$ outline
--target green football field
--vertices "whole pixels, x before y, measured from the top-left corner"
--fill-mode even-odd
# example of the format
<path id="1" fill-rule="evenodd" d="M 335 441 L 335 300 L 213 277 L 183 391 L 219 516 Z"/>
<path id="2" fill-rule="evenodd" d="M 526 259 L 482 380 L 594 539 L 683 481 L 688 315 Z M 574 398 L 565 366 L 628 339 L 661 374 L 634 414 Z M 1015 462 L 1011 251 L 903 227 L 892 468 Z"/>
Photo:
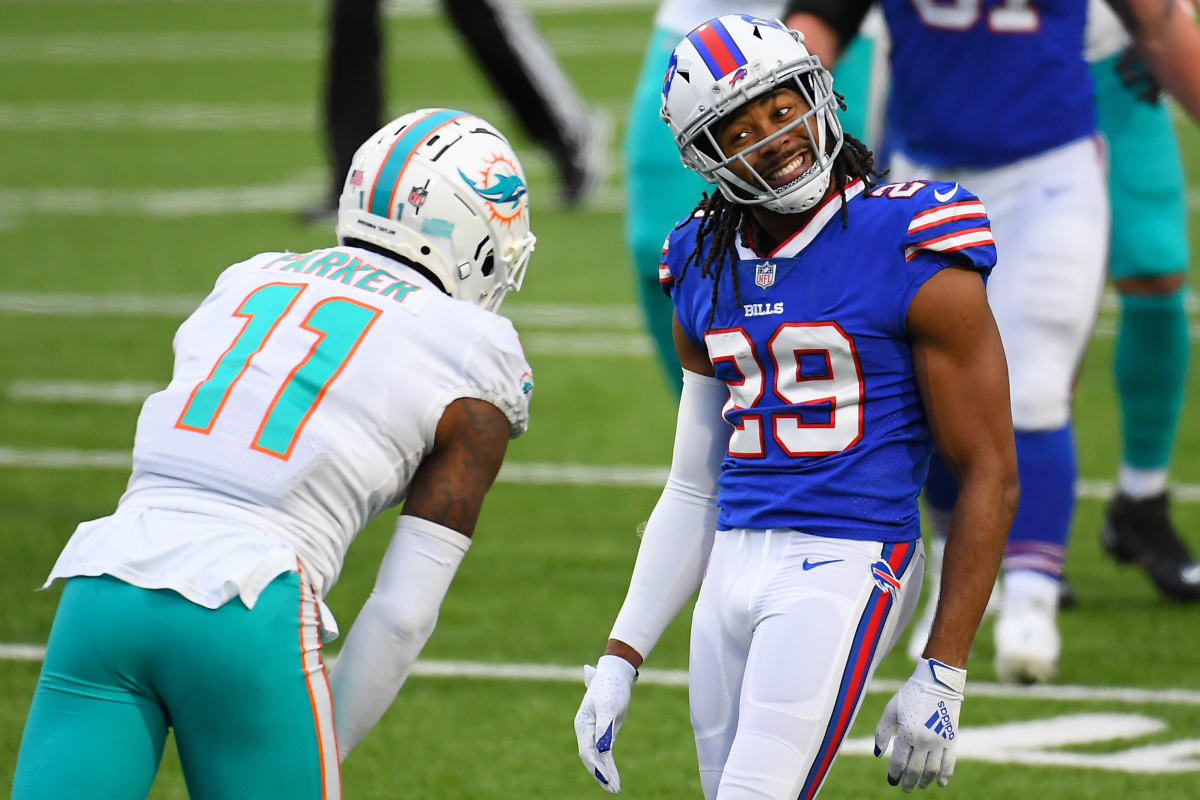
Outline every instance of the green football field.
<path id="1" fill-rule="evenodd" d="M 35 592 L 76 523 L 110 513 L 124 485 L 139 401 L 169 379 L 172 332 L 225 266 L 262 250 L 308 250 L 332 243 L 332 226 L 302 226 L 296 212 L 318 199 L 326 178 L 319 117 L 325 3 L 304 0 L 0 0 L 0 498 L 0 791 L 10 787 L 20 736 L 59 591 Z M 450 105 L 487 116 L 511 134 L 530 175 L 533 221 L 539 240 L 524 292 L 505 303 L 526 344 L 537 379 L 531 432 L 515 442 L 416 674 L 381 723 L 343 765 L 347 798 L 599 798 L 603 794 L 578 762 L 571 722 L 582 692 L 580 665 L 597 657 L 624 592 L 637 547 L 636 529 L 656 500 L 674 436 L 674 404 L 642 331 L 624 246 L 617 148 L 654 6 L 637 0 L 539 0 L 536 19 L 586 99 L 614 119 L 613 173 L 590 209 L 572 212 L 557 208 L 550 162 L 523 140 L 430 2 L 390 8 L 387 34 L 389 111 Z M 972 657 L 957 773 L 946 797 L 1200 798 L 1200 609 L 1161 602 L 1143 575 L 1103 557 L 1096 537 L 1117 458 L 1118 426 L 1111 375 L 1115 313 L 1107 303 L 1082 371 L 1077 398 L 1080 495 L 1068 565 L 1080 606 L 1060 616 L 1064 642 L 1059 685 L 1033 691 L 994 684 L 990 620 L 985 621 Z M 686 613 L 670 629 L 647 664 L 615 751 L 629 798 L 700 797 L 682 670 L 687 666 Z M 866 742 L 890 692 L 912 669 L 899 652 L 885 661 L 822 796 L 852 798 L 894 796 Z M 376 521 L 360 536 L 328 601 L 346 631 L 368 593 L 395 514 Z M 1200 550 L 1200 415 L 1188 407 L 1173 468 L 1176 519 L 1194 550 Z M 1200 230 L 1200 137 L 1190 122 L 1179 123 L 1190 171 L 1193 230 Z M 186 798 L 178 763 L 170 746 L 152 798 Z M 1200 398 L 1200 378 L 1193 372 L 1189 397 Z"/>

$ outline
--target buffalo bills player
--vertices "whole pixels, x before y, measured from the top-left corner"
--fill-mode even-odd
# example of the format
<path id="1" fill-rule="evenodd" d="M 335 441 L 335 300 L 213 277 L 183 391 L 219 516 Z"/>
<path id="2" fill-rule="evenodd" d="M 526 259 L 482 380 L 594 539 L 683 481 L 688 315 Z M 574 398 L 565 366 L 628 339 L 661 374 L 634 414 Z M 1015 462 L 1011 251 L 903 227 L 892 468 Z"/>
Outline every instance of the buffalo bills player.
<path id="1" fill-rule="evenodd" d="M 983 286 L 996 256 L 986 211 L 975 196 L 958 186 L 920 181 L 878 186 L 871 151 L 841 130 L 831 76 L 805 48 L 799 35 L 772 21 L 731 14 L 701 24 L 676 47 L 667 70 L 662 113 L 688 166 L 717 187 L 668 236 L 660 277 L 675 306 L 674 336 L 684 378 L 671 472 L 645 530 L 626 598 L 598 664 L 585 670 L 588 687 L 575 721 L 580 756 L 595 779 L 611 793 L 621 790 L 612 750 L 629 705 L 637 669 L 703 578 L 691 628 L 691 713 L 705 798 L 813 798 L 822 786 L 876 666 L 900 636 L 919 594 L 923 567 L 917 497 L 935 441 L 962 481 L 946 555 L 947 589 L 926 654 L 885 710 L 875 735 L 878 753 L 897 739 L 886 775 L 906 789 L 949 781 L 971 642 L 991 590 L 1018 493 L 1004 354 Z"/>
<path id="2" fill-rule="evenodd" d="M 1023 494 L 1008 541 L 1000 617 L 995 628 L 996 669 L 1002 679 L 1035 682 L 1053 678 L 1061 651 L 1055 611 L 1073 509 L 1076 466 L 1070 421 L 1073 382 L 1097 311 L 1104 279 L 1109 216 L 1102 153 L 1098 144 L 1093 84 L 1083 54 L 1086 0 L 1048 0 L 1034 4 L 1020 0 L 883 0 L 882 5 L 892 43 L 892 93 L 888 110 L 888 133 L 895 152 L 890 166 L 896 177 L 924 176 L 969 184 L 988 206 L 1004 267 L 988 287 L 988 298 L 1003 337 L 1012 381 L 1012 409 Z M 1148 16 L 1138 40 L 1146 45 L 1150 62 L 1188 109 L 1199 106 L 1197 58 L 1170 60 L 1194 44 L 1177 26 L 1169 30 Z M 829 61 L 856 28 L 870 1 L 831 4 L 824 0 L 792 0 L 788 22 L 804 30 L 817 52 Z M 946 532 L 955 495 L 954 477 L 934 462 L 926 492 L 933 532 Z M 1120 0 L 1122 6 L 1174 5 L 1157 0 Z"/>

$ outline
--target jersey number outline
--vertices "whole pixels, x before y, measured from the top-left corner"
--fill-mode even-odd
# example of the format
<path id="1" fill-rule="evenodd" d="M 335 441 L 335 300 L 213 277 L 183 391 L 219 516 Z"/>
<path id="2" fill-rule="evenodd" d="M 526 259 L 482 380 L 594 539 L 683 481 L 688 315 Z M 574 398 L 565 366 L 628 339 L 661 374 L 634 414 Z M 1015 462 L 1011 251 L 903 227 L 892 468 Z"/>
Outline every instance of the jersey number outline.
<path id="1" fill-rule="evenodd" d="M 861 366 L 853 339 L 835 322 L 790 322 L 779 325 L 771 335 L 767 346 L 774 371 L 774 392 L 781 400 L 793 406 L 830 405 L 829 423 L 804 423 L 799 413 L 748 413 L 763 399 L 766 383 L 765 370 L 748 333 L 741 327 L 713 330 L 704 335 L 711 363 L 728 362 L 741 379 L 726 382 L 731 395 L 721 413 L 728 420 L 734 411 L 743 410 L 740 424 L 734 425 L 727 451 L 732 458 L 764 458 L 766 454 L 764 428 L 766 415 L 771 417 L 772 437 L 787 456 L 794 457 L 812 457 L 833 455 L 853 447 L 863 437 L 864 387 Z M 801 356 L 824 357 L 825 366 L 822 374 L 802 375 Z"/>
<path id="2" fill-rule="evenodd" d="M 323 299 L 314 304 L 298 327 L 318 336 L 308 352 L 287 376 L 264 413 L 250 448 L 287 461 L 300 434 L 332 383 L 342 371 L 383 310 L 346 297 L 337 296 Z M 232 315 L 246 319 L 241 330 L 215 364 L 207 377 L 194 388 L 174 427 L 206 435 L 210 434 L 234 387 L 309 285 L 277 282 L 259 287 L 244 298 Z"/>
<path id="3" fill-rule="evenodd" d="M 924 24 L 935 29 L 961 31 L 969 29 L 977 23 L 982 13 L 982 0 L 912 0 L 913 5 Z M 1034 0 L 1005 0 L 1002 4 L 987 10 L 987 23 L 989 30 L 998 33 L 1033 33 L 1040 29 L 1041 19 Z"/>

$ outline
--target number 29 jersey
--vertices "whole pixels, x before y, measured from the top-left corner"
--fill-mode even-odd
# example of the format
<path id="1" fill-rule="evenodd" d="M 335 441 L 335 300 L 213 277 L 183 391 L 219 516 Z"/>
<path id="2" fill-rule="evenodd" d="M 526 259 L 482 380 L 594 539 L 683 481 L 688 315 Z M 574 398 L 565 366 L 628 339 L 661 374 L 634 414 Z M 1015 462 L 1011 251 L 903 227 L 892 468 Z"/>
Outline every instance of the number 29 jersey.
<path id="1" fill-rule="evenodd" d="M 533 377 L 514 328 L 506 318 L 446 295 L 412 268 L 362 249 L 341 247 L 304 253 L 265 253 L 226 269 L 211 293 L 176 332 L 174 373 L 170 385 L 146 400 L 139 415 L 130 482 L 114 516 L 80 525 L 50 577 L 107 573 L 145 588 L 171 587 L 198 604 L 214 607 L 239 594 L 249 607 L 267 582 L 300 563 L 319 598 L 334 584 L 352 539 L 373 516 L 405 499 L 411 478 L 431 447 L 442 412 L 456 398 L 476 398 L 496 406 L 507 418 L 514 438 L 526 430 Z"/>
<path id="2" fill-rule="evenodd" d="M 805 226 L 765 258 L 738 244 L 736 296 L 729 263 L 720 271 L 715 311 L 713 280 L 700 272 L 712 238 L 700 242 L 698 258 L 684 270 L 685 260 L 695 250 L 699 213 L 676 227 L 665 244 L 659 279 L 672 298 L 682 330 L 706 349 L 717 377 L 727 384 L 731 395 L 722 412 L 732 430 L 718 485 L 718 529 L 793 529 L 813 535 L 876 541 L 907 541 L 920 536 L 917 496 L 926 474 L 932 443 L 914 372 L 905 316 L 913 296 L 930 277 L 951 264 L 975 270 L 986 278 L 997 256 L 983 203 L 956 184 L 917 182 L 878 186 L 865 195 L 862 181 L 847 184 L 848 228 L 841 223 L 842 201 L 836 193 L 819 208 Z"/>

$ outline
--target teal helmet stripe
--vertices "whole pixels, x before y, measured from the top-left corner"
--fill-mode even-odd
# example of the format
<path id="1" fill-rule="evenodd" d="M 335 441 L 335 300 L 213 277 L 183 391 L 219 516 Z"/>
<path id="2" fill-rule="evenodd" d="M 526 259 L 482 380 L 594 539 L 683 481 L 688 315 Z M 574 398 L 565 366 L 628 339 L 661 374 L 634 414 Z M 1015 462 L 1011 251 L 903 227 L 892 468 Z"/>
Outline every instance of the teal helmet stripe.
<path id="1" fill-rule="evenodd" d="M 406 166 L 420 143 L 442 126 L 467 114 L 461 111 L 445 109 L 434 112 L 413 123 L 393 144 L 382 164 L 372 189 L 369 207 L 370 213 L 384 217 L 388 217 L 397 184 Z"/>

